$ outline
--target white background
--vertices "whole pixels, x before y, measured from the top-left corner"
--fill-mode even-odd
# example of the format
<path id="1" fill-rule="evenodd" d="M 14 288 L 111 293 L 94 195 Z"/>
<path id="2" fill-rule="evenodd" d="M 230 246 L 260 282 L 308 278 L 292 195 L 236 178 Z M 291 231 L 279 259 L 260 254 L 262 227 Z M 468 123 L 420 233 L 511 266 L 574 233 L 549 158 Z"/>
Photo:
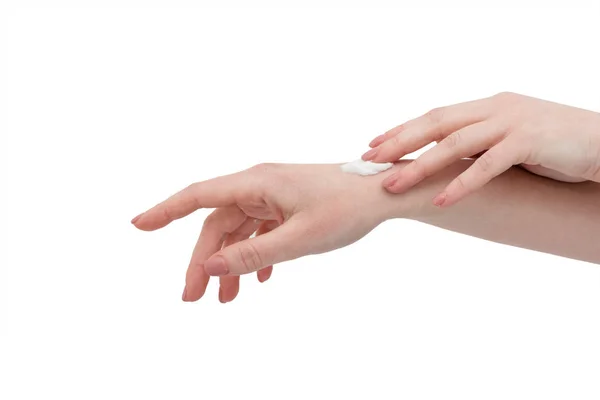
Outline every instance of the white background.
<path id="1" fill-rule="evenodd" d="M 256 7 L 243 9 L 187 8 L 189 3 L 162 9 L 158 2 L 128 3 L 131 7 L 94 8 L 68 1 L 49 9 L 20 1 L 20 7 L 3 7 L 2 104 L 1 289 L 0 399 L 129 399 L 133 398 L 278 399 L 339 398 L 474 399 L 600 399 L 600 267 L 589 264 L 490 243 L 407 221 L 388 222 L 351 247 L 277 266 L 270 281 L 260 285 L 254 276 L 244 276 L 239 297 L 233 303 L 219 304 L 214 281 L 201 301 L 187 305 L 180 300 L 188 259 L 207 209 L 151 234 L 134 230 L 128 220 L 189 183 L 242 169 L 261 162 L 339 162 L 359 157 L 373 137 L 434 107 L 487 96 L 508 90 L 600 111 L 599 7 L 565 2 L 573 8 L 495 8 L 469 8 L 464 4 L 428 9 L 296 9 Z"/>

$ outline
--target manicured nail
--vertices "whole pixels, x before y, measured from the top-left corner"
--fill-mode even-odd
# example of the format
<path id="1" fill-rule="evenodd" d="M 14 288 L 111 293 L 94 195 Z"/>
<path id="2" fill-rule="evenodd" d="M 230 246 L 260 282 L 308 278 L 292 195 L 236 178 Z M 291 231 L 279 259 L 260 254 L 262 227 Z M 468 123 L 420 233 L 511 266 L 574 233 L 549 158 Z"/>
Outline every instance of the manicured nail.
<path id="1" fill-rule="evenodd" d="M 204 268 L 206 273 L 211 276 L 220 276 L 228 274 L 229 272 L 228 268 L 227 268 L 225 259 L 221 256 L 216 256 L 208 259 L 204 264 Z"/>
<path id="2" fill-rule="evenodd" d="M 184 289 L 182 295 L 182 299 L 183 301 L 187 301 L 187 287 L 184 287 Z"/>
<path id="3" fill-rule="evenodd" d="M 134 224 L 138 221 L 143 214 L 144 213 L 142 213 L 138 215 L 131 220 L 131 223 Z"/>
<path id="4" fill-rule="evenodd" d="M 364 154 L 363 154 L 362 158 L 364 161 L 368 161 L 374 159 L 378 151 L 378 149 L 376 148 L 368 151 Z"/>
<path id="5" fill-rule="evenodd" d="M 378 136 L 369 143 L 369 146 L 373 148 L 378 146 L 385 141 L 385 134 L 384 136 L 383 134 Z"/>
<path id="6" fill-rule="evenodd" d="M 445 203 L 447 197 L 446 193 L 443 192 L 434 197 L 433 202 L 434 205 L 440 207 Z"/>

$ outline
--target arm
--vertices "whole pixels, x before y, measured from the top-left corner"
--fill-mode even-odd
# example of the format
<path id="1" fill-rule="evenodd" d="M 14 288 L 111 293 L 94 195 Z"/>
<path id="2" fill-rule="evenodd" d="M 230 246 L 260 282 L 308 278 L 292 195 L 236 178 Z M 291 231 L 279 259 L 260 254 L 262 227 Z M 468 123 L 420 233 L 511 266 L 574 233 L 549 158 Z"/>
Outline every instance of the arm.
<path id="1" fill-rule="evenodd" d="M 600 230 L 600 184 L 594 182 L 574 183 L 559 182 L 534 175 L 519 168 L 512 168 L 494 179 L 488 184 L 452 207 L 437 208 L 432 204 L 431 199 L 453 180 L 472 165 L 473 161 L 461 160 L 402 194 L 407 207 L 395 213 L 394 217 L 405 217 L 450 230 L 496 242 L 596 263 L 600 263 L 600 247 L 598 241 Z M 408 164 L 403 162 L 393 168 L 397 172 Z"/>
<path id="2" fill-rule="evenodd" d="M 399 195 L 390 194 L 381 187 L 382 180 L 405 167 L 407 162 L 401 162 L 385 173 L 364 177 L 342 172 L 339 165 L 332 164 L 320 165 L 262 164 L 241 172 L 193 184 L 131 221 L 140 230 L 156 230 L 201 208 L 216 208 L 205 221 L 188 267 L 183 297 L 184 301 L 195 301 L 203 296 L 210 276 L 218 276 L 220 281 L 219 299 L 223 302 L 233 301 L 239 289 L 239 275 L 258 271 L 258 280 L 263 281 L 270 276 L 272 265 L 307 255 L 327 252 L 350 244 L 361 238 L 383 221 L 395 218 L 410 218 L 444 228 L 494 241 L 593 262 L 600 263 L 600 251 L 595 246 L 595 234 L 600 231 L 600 183 L 566 184 L 535 176 L 519 169 L 510 169 L 455 206 L 440 209 L 431 205 L 431 197 L 473 163 L 465 160 L 448 167 L 442 172 L 425 180 L 406 193 Z"/>

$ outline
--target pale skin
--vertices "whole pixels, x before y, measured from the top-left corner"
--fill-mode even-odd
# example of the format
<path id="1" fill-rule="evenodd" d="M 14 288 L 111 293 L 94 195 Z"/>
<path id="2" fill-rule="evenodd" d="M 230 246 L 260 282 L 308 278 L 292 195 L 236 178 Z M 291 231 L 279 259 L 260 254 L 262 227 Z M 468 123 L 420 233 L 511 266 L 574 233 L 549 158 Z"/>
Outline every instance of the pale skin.
<path id="1" fill-rule="evenodd" d="M 512 168 L 454 206 L 447 208 L 436 207 L 430 202 L 433 196 L 474 164 L 473 160 L 461 160 L 419 183 L 411 190 L 401 195 L 390 194 L 380 186 L 386 178 L 402 171 L 410 165 L 409 161 L 398 162 L 392 169 L 377 175 L 363 177 L 342 172 L 338 164 L 312 165 L 278 164 L 262 164 L 241 172 L 193 184 L 132 220 L 137 228 L 148 231 L 156 230 L 201 208 L 216 208 L 205 221 L 193 252 L 186 276 L 186 285 L 182 297 L 184 301 L 196 301 L 202 297 L 211 276 L 218 276 L 220 280 L 219 300 L 224 303 L 233 300 L 239 292 L 239 275 L 256 272 L 260 281 L 268 279 L 272 271 L 272 265 L 311 254 L 323 253 L 346 246 L 360 239 L 382 222 L 396 218 L 408 218 L 443 228 L 497 242 L 600 264 L 600 249 L 597 245 L 597 234 L 600 230 L 600 184 L 592 182 L 565 183 L 538 176 L 517 168 Z M 249 238 L 257 230 L 257 236 Z"/>
<path id="2" fill-rule="evenodd" d="M 363 160 L 378 162 L 393 162 L 433 142 L 437 144 L 414 160 L 404 169 L 390 176 L 382 182 L 385 189 L 392 193 L 402 193 L 427 177 L 436 173 L 459 159 L 480 155 L 474 165 L 447 184 L 433 199 L 434 204 L 441 207 L 450 206 L 472 193 L 514 165 L 519 165 L 536 174 L 567 182 L 600 181 L 600 114 L 595 112 L 512 93 L 501 93 L 487 98 L 434 109 L 375 138 L 368 144 L 373 148 L 362 156 Z"/>

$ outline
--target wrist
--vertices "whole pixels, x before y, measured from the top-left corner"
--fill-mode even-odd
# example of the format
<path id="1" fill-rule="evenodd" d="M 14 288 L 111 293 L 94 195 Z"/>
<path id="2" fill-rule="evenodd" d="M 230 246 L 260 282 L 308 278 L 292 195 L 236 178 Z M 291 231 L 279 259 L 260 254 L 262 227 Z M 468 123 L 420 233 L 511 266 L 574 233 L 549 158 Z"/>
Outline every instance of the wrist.
<path id="1" fill-rule="evenodd" d="M 375 176 L 377 183 L 376 191 L 380 192 L 382 199 L 383 220 L 403 218 L 401 219 L 418 219 L 420 215 L 425 212 L 425 207 L 427 202 L 423 188 L 418 185 L 400 194 L 394 194 L 389 192 L 383 187 L 382 183 L 387 177 L 400 171 L 408 165 L 413 160 L 401 160 L 394 163 L 392 168 L 382 173 Z"/>

